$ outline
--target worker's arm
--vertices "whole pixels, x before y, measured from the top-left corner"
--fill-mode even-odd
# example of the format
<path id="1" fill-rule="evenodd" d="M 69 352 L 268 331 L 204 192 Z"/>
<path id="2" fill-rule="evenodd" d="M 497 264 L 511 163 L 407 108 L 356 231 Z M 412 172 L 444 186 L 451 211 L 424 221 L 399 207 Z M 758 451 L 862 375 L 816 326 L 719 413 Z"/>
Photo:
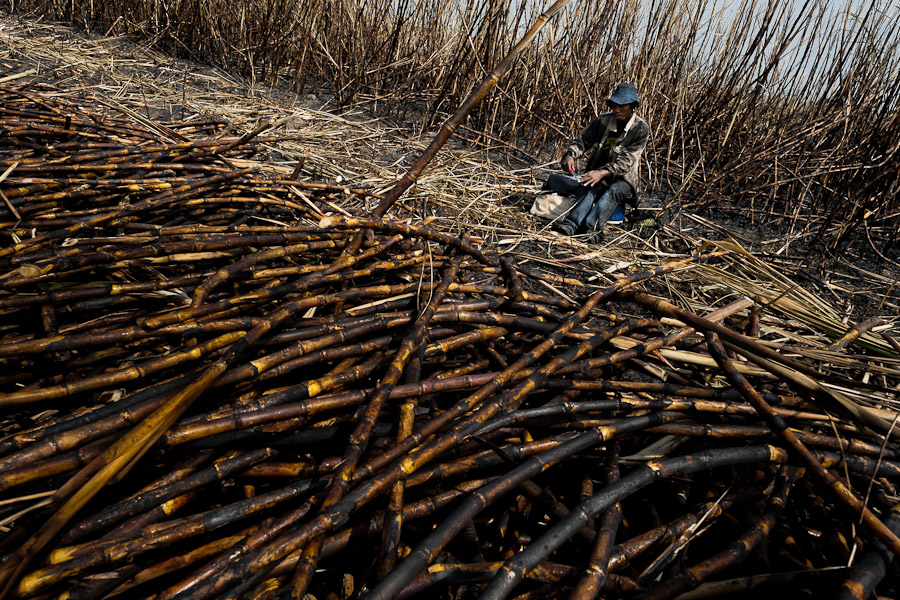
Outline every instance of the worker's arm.
<path id="1" fill-rule="evenodd" d="M 575 160 L 582 155 L 599 141 L 605 133 L 606 124 L 602 115 L 595 119 L 586 127 L 579 134 L 567 147 L 560 162 L 562 169 L 568 173 L 574 172 L 575 168 Z"/>

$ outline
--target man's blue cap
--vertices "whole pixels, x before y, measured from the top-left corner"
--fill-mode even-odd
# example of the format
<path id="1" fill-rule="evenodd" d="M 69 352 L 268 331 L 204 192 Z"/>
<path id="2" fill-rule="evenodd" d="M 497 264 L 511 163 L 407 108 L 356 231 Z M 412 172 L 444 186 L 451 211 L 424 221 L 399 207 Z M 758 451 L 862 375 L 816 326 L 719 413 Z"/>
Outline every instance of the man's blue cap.
<path id="1" fill-rule="evenodd" d="M 613 103 L 622 105 L 634 103 L 635 107 L 639 107 L 640 103 L 637 89 L 634 84 L 625 82 L 618 85 L 610 97 L 608 98 L 607 103 Z"/>

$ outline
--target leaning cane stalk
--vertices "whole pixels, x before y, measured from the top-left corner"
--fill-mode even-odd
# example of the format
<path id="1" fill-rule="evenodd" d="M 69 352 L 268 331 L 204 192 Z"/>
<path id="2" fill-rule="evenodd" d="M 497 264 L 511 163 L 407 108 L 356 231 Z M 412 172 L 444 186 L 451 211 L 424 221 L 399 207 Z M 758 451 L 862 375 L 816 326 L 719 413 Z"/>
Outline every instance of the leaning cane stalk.
<path id="1" fill-rule="evenodd" d="M 567 517 L 556 524 L 546 533 L 504 564 L 480 598 L 487 600 L 503 600 L 522 578 L 524 573 L 532 568 L 574 534 L 590 519 L 603 510 L 637 490 L 656 480 L 717 467 L 747 463 L 781 463 L 787 460 L 786 451 L 770 446 L 749 446 L 749 447 L 704 451 L 691 455 L 658 461 L 652 461 L 630 473 L 584 502 Z"/>
<path id="2" fill-rule="evenodd" d="M 566 6 L 570 0 L 558 0 L 545 11 L 539 15 L 535 22 L 519 41 L 456 110 L 452 116 L 443 123 L 440 130 L 414 164 L 383 198 L 372 212 L 373 217 L 383 217 L 393 204 L 415 183 L 426 167 L 447 141 L 455 134 L 456 130 L 473 108 L 479 104 L 496 85 L 501 77 L 517 57 L 530 43 L 551 18 Z M 362 242 L 362 233 L 355 236 L 345 251 L 349 254 L 356 253 Z"/>
<path id="3" fill-rule="evenodd" d="M 501 479 L 474 493 L 439 526 L 433 531 L 385 578 L 364 597 L 369 600 L 385 600 L 394 597 L 409 581 L 434 560 L 438 552 L 465 526 L 468 521 L 497 499 L 538 473 L 548 470 L 564 457 L 579 452 L 629 431 L 637 430 L 666 421 L 678 419 L 680 415 L 673 413 L 668 415 L 656 414 L 622 420 L 613 426 L 597 428 L 555 448 L 530 459 Z"/>
<path id="4" fill-rule="evenodd" d="M 711 353 L 724 372 L 729 381 L 756 409 L 772 430 L 802 461 L 807 468 L 824 483 L 835 499 L 845 505 L 855 514 L 859 514 L 863 525 L 891 549 L 895 554 L 900 553 L 900 538 L 895 534 L 839 479 L 824 467 L 787 426 L 782 418 L 776 414 L 762 397 L 733 366 L 715 332 L 709 331 L 707 335 L 707 342 Z"/>
<path id="5" fill-rule="evenodd" d="M 168 402 L 125 435 L 56 492 L 51 500 L 60 506 L 41 528 L 13 553 L 0 572 L 0 598 L 8 597 L 20 576 L 44 547 L 74 516 L 84 505 L 98 493 L 107 482 L 120 475 L 135 464 L 134 460 L 147 451 L 152 444 L 226 368 L 223 360 L 205 370 L 197 380 L 172 396 Z"/>
<path id="6" fill-rule="evenodd" d="M 820 374 L 811 368 L 788 357 L 783 356 L 774 350 L 719 324 L 679 308 L 664 300 L 641 293 L 625 292 L 622 297 L 627 297 L 664 315 L 679 319 L 703 332 L 713 332 L 726 343 L 731 344 L 751 360 L 755 357 L 762 359 L 759 363 L 763 368 L 767 366 L 777 374 L 786 376 L 800 386 L 812 392 L 817 396 L 833 402 L 839 407 L 871 427 L 885 432 L 890 428 L 890 422 L 865 407 L 857 405 L 838 392 L 825 389 L 814 379 Z M 776 369 L 768 365 L 776 365 Z"/>
<path id="7" fill-rule="evenodd" d="M 422 344 L 427 325 L 444 299 L 458 271 L 461 261 L 456 260 L 451 263 L 428 305 L 417 321 L 412 331 L 404 340 L 398 352 L 368 405 L 362 418 L 350 438 L 349 445 L 342 460 L 342 466 L 329 490 L 323 508 L 327 508 L 342 499 L 348 488 L 357 464 L 368 442 L 376 421 L 394 386 L 400 379 L 404 369 L 418 347 Z M 303 558 L 297 567 L 291 590 L 292 597 L 300 600 L 304 597 L 316 565 L 324 536 L 319 536 L 307 544 Z"/>
<path id="8" fill-rule="evenodd" d="M 610 556 L 618 529 L 623 517 L 621 503 L 617 503 L 604 513 L 597 534 L 589 561 L 584 573 L 568 600 L 591 600 L 598 595 L 609 573 Z M 618 451 L 618 444 L 613 444 L 609 454 L 610 464 L 606 467 L 607 471 L 606 483 L 610 485 L 615 483 L 619 478 Z"/>

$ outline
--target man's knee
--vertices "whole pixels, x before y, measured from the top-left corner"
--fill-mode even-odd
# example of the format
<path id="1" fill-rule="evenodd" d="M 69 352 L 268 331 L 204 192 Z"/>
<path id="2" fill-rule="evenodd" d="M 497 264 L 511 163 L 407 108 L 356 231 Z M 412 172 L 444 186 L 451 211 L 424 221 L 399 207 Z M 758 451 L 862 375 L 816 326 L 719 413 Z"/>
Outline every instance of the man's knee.
<path id="1" fill-rule="evenodd" d="M 613 183 L 608 191 L 611 198 L 617 204 L 633 203 L 635 196 L 632 186 L 628 182 L 621 180 Z"/>

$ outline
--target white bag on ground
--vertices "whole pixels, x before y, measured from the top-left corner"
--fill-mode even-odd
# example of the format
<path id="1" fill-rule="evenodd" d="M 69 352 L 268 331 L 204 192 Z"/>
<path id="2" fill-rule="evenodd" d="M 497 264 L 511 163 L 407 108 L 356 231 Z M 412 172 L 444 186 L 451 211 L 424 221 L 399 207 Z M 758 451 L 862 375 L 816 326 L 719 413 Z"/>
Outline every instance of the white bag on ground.
<path id="1" fill-rule="evenodd" d="M 530 210 L 531 214 L 550 221 L 555 220 L 561 217 L 571 209 L 575 202 L 575 198 L 551 192 L 547 193 L 538 194 Z"/>

